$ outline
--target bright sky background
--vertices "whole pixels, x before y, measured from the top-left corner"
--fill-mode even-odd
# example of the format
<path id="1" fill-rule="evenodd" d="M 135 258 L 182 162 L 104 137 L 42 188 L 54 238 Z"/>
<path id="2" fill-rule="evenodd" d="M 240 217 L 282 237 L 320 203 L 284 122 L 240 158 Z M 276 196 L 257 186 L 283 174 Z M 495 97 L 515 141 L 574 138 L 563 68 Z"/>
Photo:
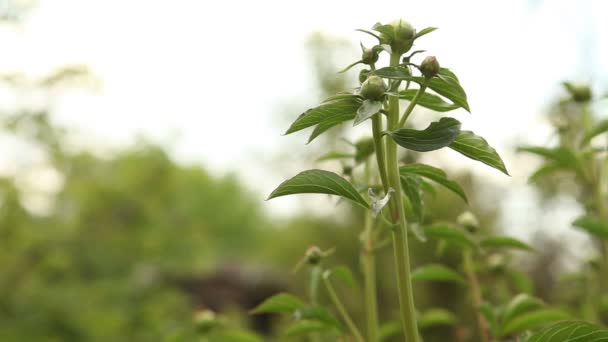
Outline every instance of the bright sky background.
<path id="1" fill-rule="evenodd" d="M 92 145 L 119 145 L 132 141 L 138 132 L 168 143 L 178 134 L 180 138 L 171 145 L 178 160 L 200 162 L 216 172 L 240 170 L 240 175 L 256 190 L 267 194 L 276 183 L 271 166 L 260 161 L 277 152 L 286 137 L 280 137 L 285 127 L 275 123 L 279 106 L 293 98 L 298 105 L 312 101 L 313 79 L 304 44 L 311 31 L 322 31 L 357 43 L 366 36 L 352 30 L 402 17 L 419 29 L 437 25 L 439 30 L 420 40 L 419 45 L 457 73 L 469 96 L 472 114 L 456 113 L 464 127 L 484 136 L 501 152 L 508 165 L 515 164 L 514 144 L 522 141 L 546 143 L 548 130 L 541 116 L 551 98 L 561 93 L 559 82 L 565 79 L 592 81 L 595 89 L 607 90 L 608 62 L 608 2 L 600 0 L 418 1 L 338 1 L 334 0 L 282 1 L 260 1 L 43 0 L 18 26 L 0 28 L 1 47 L 0 72 L 20 71 L 32 76 L 43 75 L 61 66 L 74 63 L 88 65 L 101 84 L 99 92 L 73 92 L 56 102 L 56 119 L 82 133 L 83 142 Z M 518 200 L 531 190 L 524 185 L 529 170 L 513 170 L 511 180 L 477 163 L 454 160 L 510 187 L 504 207 L 529 205 Z M 502 224 L 508 227 L 528 225 L 539 222 L 512 222 L 510 218 Z M 577 209 L 562 219 L 564 228 Z M 280 208 L 286 202 L 268 205 Z M 354 49 L 353 60 L 359 57 Z"/>

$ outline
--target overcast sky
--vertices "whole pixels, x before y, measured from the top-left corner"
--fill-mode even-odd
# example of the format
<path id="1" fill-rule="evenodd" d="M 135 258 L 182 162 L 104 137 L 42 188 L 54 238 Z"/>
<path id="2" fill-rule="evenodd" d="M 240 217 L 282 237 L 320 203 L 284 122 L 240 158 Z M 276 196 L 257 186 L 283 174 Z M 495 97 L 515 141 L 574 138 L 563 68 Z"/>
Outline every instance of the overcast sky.
<path id="1" fill-rule="evenodd" d="M 338 1 L 334 0 L 282 1 L 261 1 L 41 0 L 38 6 L 17 27 L 0 27 L 1 49 L 0 72 L 23 72 L 32 76 L 43 75 L 65 64 L 87 64 L 101 83 L 98 92 L 74 92 L 56 102 L 56 119 L 79 131 L 89 145 L 120 145 L 132 141 L 138 132 L 162 141 L 172 141 L 177 133 L 180 137 L 171 150 L 179 161 L 199 162 L 216 172 L 248 170 L 249 175 L 241 174 L 257 190 L 267 193 L 277 181 L 271 177 L 264 177 L 272 172 L 270 166 L 260 162 L 262 156 L 274 154 L 282 143 L 284 127 L 275 123 L 277 107 L 294 98 L 298 104 L 307 103 L 314 83 L 304 43 L 311 32 L 322 31 L 358 44 L 365 36 L 352 30 L 402 17 L 419 29 L 435 25 L 440 29 L 417 43 L 458 74 L 469 96 L 472 114 L 454 113 L 464 126 L 487 138 L 504 156 L 509 166 L 515 141 L 546 142 L 547 130 L 541 115 L 552 97 L 560 94 L 559 82 L 565 79 L 592 81 L 597 89 L 607 90 L 608 50 L 608 22 L 603 18 L 608 11 L 608 2 L 599 0 L 503 1 Z M 512 169 L 513 179 L 508 179 L 472 161 L 465 166 L 489 175 L 498 182 L 515 182 L 525 193 L 525 174 Z M 352 61 L 359 57 L 353 49 Z M 505 222 L 509 226 L 521 223 Z"/>

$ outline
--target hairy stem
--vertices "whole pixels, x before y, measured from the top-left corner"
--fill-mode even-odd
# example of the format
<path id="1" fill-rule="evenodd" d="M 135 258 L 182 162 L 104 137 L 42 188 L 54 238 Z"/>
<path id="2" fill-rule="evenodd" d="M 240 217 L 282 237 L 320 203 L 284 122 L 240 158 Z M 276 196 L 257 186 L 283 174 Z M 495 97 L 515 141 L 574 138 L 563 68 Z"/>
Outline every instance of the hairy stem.
<path id="1" fill-rule="evenodd" d="M 323 277 L 323 281 L 327 289 L 331 299 L 334 304 L 357 342 L 365 342 L 360 332 L 337 295 L 330 281 L 327 277 Z"/>
<path id="2" fill-rule="evenodd" d="M 401 319 L 405 337 L 407 342 L 418 342 L 419 340 L 411 277 L 407 229 L 407 221 L 405 215 L 404 206 L 400 182 L 399 168 L 396 143 L 392 139 L 387 139 L 386 144 L 386 152 L 387 172 L 389 187 L 394 189 L 394 193 L 391 199 L 392 223 L 400 223 L 393 231 L 393 245 L 400 305 Z M 399 99 L 396 97 L 389 97 L 388 120 L 388 130 L 394 130 L 399 128 Z M 397 54 L 391 54 L 390 66 L 398 65 L 400 56 Z M 415 102 L 409 105 L 413 108 Z"/>
<path id="3" fill-rule="evenodd" d="M 482 342 L 491 342 L 491 338 L 487 321 L 485 319 L 480 310 L 482 304 L 482 300 L 480 288 L 478 280 L 475 272 L 472 258 L 471 251 L 465 250 L 463 253 L 463 259 L 464 269 L 467 276 L 469 286 L 471 293 L 473 305 L 476 313 L 478 323 L 479 335 Z"/>
<path id="4" fill-rule="evenodd" d="M 364 288 L 366 308 L 367 334 L 368 338 L 368 342 L 376 342 L 378 339 L 378 317 L 377 302 L 376 277 L 374 247 L 373 224 L 370 210 L 365 210 L 365 225 L 362 238 L 361 260 L 364 279 Z M 371 178 L 370 161 L 365 161 L 365 180 L 366 184 L 370 184 Z"/>

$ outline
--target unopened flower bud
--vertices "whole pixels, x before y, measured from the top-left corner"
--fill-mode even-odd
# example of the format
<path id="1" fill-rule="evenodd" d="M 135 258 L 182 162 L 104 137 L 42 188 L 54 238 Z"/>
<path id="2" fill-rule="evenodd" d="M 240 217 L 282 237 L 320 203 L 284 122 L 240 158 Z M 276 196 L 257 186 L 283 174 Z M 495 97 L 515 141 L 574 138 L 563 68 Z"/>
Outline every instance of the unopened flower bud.
<path id="1" fill-rule="evenodd" d="M 311 246 L 306 252 L 305 254 L 306 262 L 311 265 L 316 265 L 320 262 L 324 255 L 320 248 L 316 246 Z"/>
<path id="2" fill-rule="evenodd" d="M 379 55 L 378 51 L 376 49 L 368 48 L 364 48 L 362 54 L 361 61 L 365 64 L 370 65 L 378 61 Z"/>
<path id="3" fill-rule="evenodd" d="M 402 19 L 396 19 L 389 24 L 393 29 L 393 38 L 387 40 L 385 35 L 384 37 L 388 42 L 391 47 L 391 50 L 395 53 L 403 54 L 411 49 L 414 39 L 415 31 L 411 24 L 406 21 Z"/>
<path id="4" fill-rule="evenodd" d="M 468 211 L 466 211 L 459 215 L 457 219 L 457 223 L 468 230 L 468 231 L 472 232 L 476 231 L 479 227 L 479 224 L 478 220 L 475 215 Z"/>
<path id="5" fill-rule="evenodd" d="M 360 94 L 363 98 L 376 101 L 381 100 L 387 90 L 386 85 L 383 79 L 377 76 L 372 75 L 368 77 L 366 81 L 361 86 Z"/>
<path id="6" fill-rule="evenodd" d="M 571 95 L 573 100 L 580 103 L 590 101 L 592 98 L 592 94 L 591 90 L 589 86 L 584 84 L 574 84 L 570 82 L 564 82 L 563 85 L 568 91 Z"/>
<path id="7" fill-rule="evenodd" d="M 370 70 L 368 69 L 362 69 L 359 74 L 359 81 L 360 83 L 364 83 L 367 79 L 370 72 Z"/>
<path id="8" fill-rule="evenodd" d="M 440 66 L 435 56 L 427 56 L 423 61 L 420 66 L 420 70 L 423 75 L 427 78 L 431 78 L 437 75 L 440 69 Z"/>

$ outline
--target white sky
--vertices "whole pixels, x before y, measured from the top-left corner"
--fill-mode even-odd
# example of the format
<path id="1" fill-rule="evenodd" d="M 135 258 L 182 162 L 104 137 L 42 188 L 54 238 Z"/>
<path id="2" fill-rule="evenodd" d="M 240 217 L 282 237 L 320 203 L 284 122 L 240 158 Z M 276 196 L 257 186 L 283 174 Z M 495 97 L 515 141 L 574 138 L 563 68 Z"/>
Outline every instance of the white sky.
<path id="1" fill-rule="evenodd" d="M 118 145 L 129 142 L 139 133 L 169 142 L 178 131 L 181 138 L 171 146 L 178 160 L 200 162 L 216 171 L 248 170 L 240 175 L 257 190 L 268 193 L 277 182 L 269 166 L 259 162 L 282 146 L 284 126 L 274 123 L 277 107 L 292 99 L 305 104 L 311 92 L 312 78 L 304 44 L 310 32 L 321 31 L 351 40 L 355 44 L 366 36 L 352 30 L 402 17 L 418 28 L 438 26 L 439 30 L 421 39 L 418 46 L 437 56 L 440 62 L 457 73 L 469 96 L 472 114 L 456 113 L 464 127 L 486 137 L 503 155 L 508 165 L 516 163 L 512 152 L 515 138 L 542 143 L 546 142 L 547 132 L 541 116 L 550 98 L 560 92 L 559 82 L 565 79 L 592 81 L 599 89 L 608 90 L 608 21 L 602 19 L 608 11 L 608 2 L 600 0 L 502 1 L 328 1 L 261 1 L 41 0 L 39 5 L 18 28 L 0 27 L 1 47 L 0 72 L 20 71 L 33 76 L 42 75 L 64 65 L 74 63 L 88 65 L 103 86 L 98 93 L 75 92 L 57 103 L 56 119 L 80 131 L 90 144 Z M 528 170 L 512 170 L 514 177 L 510 180 L 472 161 L 464 164 L 503 183 L 512 181 L 523 187 Z"/>

